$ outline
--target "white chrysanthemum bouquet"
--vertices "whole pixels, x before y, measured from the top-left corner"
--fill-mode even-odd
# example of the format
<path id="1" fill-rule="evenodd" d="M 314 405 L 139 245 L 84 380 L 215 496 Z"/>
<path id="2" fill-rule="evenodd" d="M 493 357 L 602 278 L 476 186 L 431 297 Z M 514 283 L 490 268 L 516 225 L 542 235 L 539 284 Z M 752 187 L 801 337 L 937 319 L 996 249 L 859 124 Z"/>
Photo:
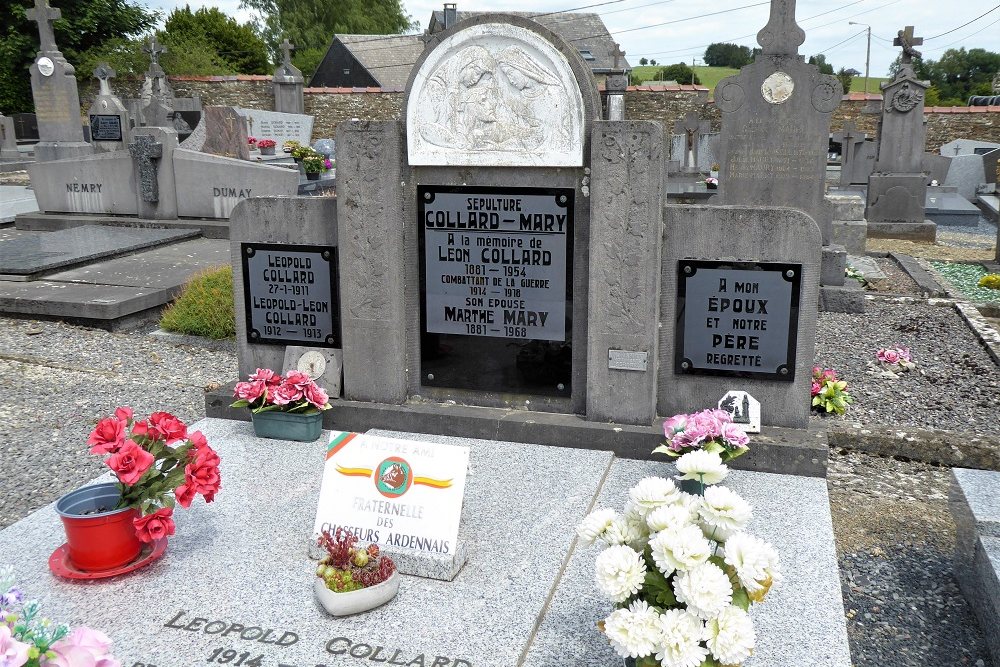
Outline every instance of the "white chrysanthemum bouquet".
<path id="1" fill-rule="evenodd" d="M 676 461 L 683 480 L 697 480 L 703 496 L 682 492 L 671 479 L 652 477 L 641 479 L 630 491 L 623 513 L 600 508 L 586 517 L 576 530 L 584 543 L 603 542 L 607 548 L 596 558 L 596 580 L 601 591 L 615 604 L 615 609 L 600 625 L 619 655 L 636 659 L 636 667 L 728 667 L 741 665 L 754 651 L 755 633 L 748 611 L 750 603 L 759 602 L 780 579 L 779 556 L 772 546 L 744 532 L 752 513 L 750 505 L 731 489 L 718 485 L 730 472 L 718 452 L 691 448 Z"/>

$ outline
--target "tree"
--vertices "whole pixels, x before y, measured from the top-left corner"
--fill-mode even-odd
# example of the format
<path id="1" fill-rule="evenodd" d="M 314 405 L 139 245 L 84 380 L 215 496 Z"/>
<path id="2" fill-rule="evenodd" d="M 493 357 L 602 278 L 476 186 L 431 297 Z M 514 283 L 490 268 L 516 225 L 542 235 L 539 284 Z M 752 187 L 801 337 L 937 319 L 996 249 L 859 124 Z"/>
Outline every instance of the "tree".
<path id="1" fill-rule="evenodd" d="M 1000 53 L 991 52 L 981 48 L 974 48 L 967 51 L 964 47 L 959 49 L 947 49 L 938 61 L 926 60 L 920 57 L 914 57 L 912 65 L 914 72 L 919 79 L 929 81 L 937 92 L 939 106 L 954 106 L 965 105 L 970 96 L 976 94 L 989 94 L 991 78 L 996 71 L 1000 71 Z M 890 67 L 890 76 L 895 76 L 902 65 L 898 56 Z"/>
<path id="2" fill-rule="evenodd" d="M 240 0 L 240 7 L 256 12 L 259 28 L 276 61 L 279 53 L 278 44 L 286 37 L 300 50 L 321 49 L 325 52 L 331 43 L 334 34 L 398 34 L 419 27 L 405 11 L 400 0 Z"/>
<path id="3" fill-rule="evenodd" d="M 241 24 L 215 7 L 203 7 L 193 12 L 189 5 L 172 11 L 165 22 L 164 29 L 157 33 L 158 39 L 169 48 L 164 60 L 164 68 L 170 74 L 215 74 L 221 71 L 204 71 L 198 72 L 180 71 L 191 67 L 179 67 L 168 60 L 168 56 L 177 59 L 193 53 L 200 53 L 199 59 L 205 59 L 208 63 L 223 65 L 222 69 L 244 74 L 268 74 L 272 68 L 267 46 L 252 23 Z"/>
<path id="4" fill-rule="evenodd" d="M 647 58 L 643 57 L 639 59 L 639 65 L 642 66 L 646 66 L 649 62 Z"/>
<path id="5" fill-rule="evenodd" d="M 842 85 L 844 93 L 845 94 L 849 93 L 851 89 L 851 85 L 853 78 L 853 74 L 849 72 L 846 68 L 842 67 L 835 73 Z"/>
<path id="6" fill-rule="evenodd" d="M 826 62 L 826 56 L 822 54 L 817 54 L 819 55 L 810 56 L 808 60 L 808 64 L 816 65 L 818 68 L 820 73 L 823 74 L 834 75 L 834 69 L 832 65 Z"/>
<path id="7" fill-rule="evenodd" d="M 687 63 L 677 63 L 661 68 L 658 73 L 657 79 L 665 81 L 676 81 L 681 84 L 699 84 L 702 82 Z"/>
<path id="8" fill-rule="evenodd" d="M 704 57 L 705 64 L 709 66 L 720 67 L 727 67 L 739 69 L 752 62 L 753 56 L 749 47 L 739 45 L 731 43 L 714 43 L 707 47 Z"/>
<path id="9" fill-rule="evenodd" d="M 648 63 L 652 66 L 656 66 L 657 65 L 657 61 L 655 59 L 651 59 Z"/>
<path id="10" fill-rule="evenodd" d="M 87 61 L 91 51 L 105 48 L 107 43 L 139 35 L 151 29 L 159 18 L 159 14 L 126 0 L 61 0 L 58 4 L 63 16 L 53 24 L 57 46 L 71 64 L 75 65 Z M 25 11 L 34 6 L 34 0 L 4 0 L 4 20 L 0 25 L 0 111 L 6 113 L 27 112 L 33 109 L 29 69 L 39 47 L 37 24 L 27 19 Z M 76 73 L 79 80 L 90 79 L 93 72 L 77 65 Z"/>

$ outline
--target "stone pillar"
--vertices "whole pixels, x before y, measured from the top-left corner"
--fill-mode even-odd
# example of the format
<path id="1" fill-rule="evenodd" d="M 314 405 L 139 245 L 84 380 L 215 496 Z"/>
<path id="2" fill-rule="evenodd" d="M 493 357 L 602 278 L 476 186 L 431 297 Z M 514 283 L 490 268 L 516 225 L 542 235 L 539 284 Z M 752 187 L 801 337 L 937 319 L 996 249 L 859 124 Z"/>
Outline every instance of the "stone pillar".
<path id="1" fill-rule="evenodd" d="M 657 342 L 659 320 L 661 244 L 664 195 L 663 129 L 659 123 L 647 121 L 595 122 L 592 134 L 591 223 L 589 274 L 587 401 L 587 420 L 628 424 L 649 425 L 654 420 L 658 369 Z"/>
<path id="2" fill-rule="evenodd" d="M 281 45 L 283 53 L 283 62 L 274 73 L 273 82 L 274 110 L 278 112 L 301 114 L 305 114 L 303 92 L 304 80 L 301 71 L 292 65 L 290 59 L 290 52 L 295 48 L 286 38 Z"/>
<path id="3" fill-rule="evenodd" d="M 47 0 L 35 0 L 35 7 L 27 12 L 28 19 L 37 22 L 40 36 L 40 48 L 30 70 L 31 83 L 40 140 L 33 148 L 37 161 L 48 161 L 85 155 L 92 153 L 92 146 L 85 142 L 80 117 L 80 104 L 74 67 L 65 60 L 55 43 L 52 23 L 61 17 L 61 10 L 49 7 Z"/>
<path id="4" fill-rule="evenodd" d="M 9 160 L 19 159 L 20 155 L 17 146 L 13 119 L 0 114 L 0 159 Z"/>
<path id="5" fill-rule="evenodd" d="M 156 219 L 177 219 L 177 197 L 173 161 L 173 151 L 178 146 L 177 133 L 170 128 L 149 127 L 137 130 L 129 149 L 134 162 L 137 203 L 139 218 Z"/>
<path id="6" fill-rule="evenodd" d="M 614 74 L 608 76 L 605 83 L 606 99 L 606 119 L 610 121 L 625 121 L 624 97 L 627 90 L 628 82 L 627 74 Z"/>
<path id="7" fill-rule="evenodd" d="M 344 395 L 346 399 L 399 404 L 407 399 L 407 373 L 405 349 L 404 258 L 404 225 L 399 221 L 403 205 L 401 165 L 404 161 L 402 124 L 398 122 L 352 122 L 338 124 L 336 138 L 338 149 L 338 186 L 337 207 L 344 362 Z"/>

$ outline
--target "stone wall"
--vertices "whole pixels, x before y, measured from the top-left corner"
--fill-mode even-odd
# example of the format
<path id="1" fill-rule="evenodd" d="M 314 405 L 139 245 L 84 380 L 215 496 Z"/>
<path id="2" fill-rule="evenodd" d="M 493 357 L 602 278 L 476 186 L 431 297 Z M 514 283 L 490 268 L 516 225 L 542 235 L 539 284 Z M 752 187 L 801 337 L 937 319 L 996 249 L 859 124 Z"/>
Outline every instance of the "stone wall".
<path id="1" fill-rule="evenodd" d="M 355 118 L 369 120 L 392 120 L 400 117 L 403 99 L 403 91 L 375 88 L 305 88 L 305 112 L 314 116 L 314 138 L 332 137 L 339 122 Z M 695 111 L 711 122 L 713 132 L 720 131 L 721 115 L 709 99 L 709 89 L 703 86 L 675 85 L 671 86 L 632 86 L 625 95 L 626 119 L 662 121 L 667 131 L 689 111 Z M 228 105 L 273 110 L 272 77 L 265 75 L 238 75 L 234 76 L 170 76 L 170 82 L 177 96 L 199 95 L 204 105 Z M 1000 107 L 932 107 L 925 110 L 927 125 L 927 150 L 934 152 L 942 145 L 955 139 L 970 138 L 1000 143 Z M 871 137 L 875 136 L 881 112 L 881 94 L 850 93 L 832 116 L 831 131 L 838 131 L 848 119 Z M 134 97 L 138 94 L 142 81 L 137 79 L 114 79 L 112 84 L 119 97 Z M 80 88 L 81 115 L 85 115 L 97 91 L 96 81 Z"/>

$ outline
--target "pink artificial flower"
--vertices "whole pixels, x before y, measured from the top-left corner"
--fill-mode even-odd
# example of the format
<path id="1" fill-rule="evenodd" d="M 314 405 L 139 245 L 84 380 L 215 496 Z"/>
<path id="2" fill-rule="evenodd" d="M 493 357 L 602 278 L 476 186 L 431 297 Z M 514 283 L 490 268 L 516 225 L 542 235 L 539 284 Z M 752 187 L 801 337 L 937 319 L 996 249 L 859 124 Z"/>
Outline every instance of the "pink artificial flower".
<path id="1" fill-rule="evenodd" d="M 77 627 L 68 636 L 51 645 L 51 649 L 56 655 L 52 658 L 42 658 L 41 667 L 121 667 L 121 663 L 110 654 L 111 640 L 101 632 L 84 627 Z"/>
<path id="2" fill-rule="evenodd" d="M 133 419 L 133 411 L 131 407 L 124 406 L 118 407 L 115 411 L 115 417 L 122 421 L 126 422 Z"/>
<path id="3" fill-rule="evenodd" d="M 324 165 L 327 170 L 332 169 L 333 165 L 333 164 L 330 159 L 327 158 L 324 163 Z"/>
<path id="4" fill-rule="evenodd" d="M 168 507 L 164 507 L 151 514 L 139 517 L 133 520 L 137 538 L 143 542 L 149 543 L 175 534 L 175 524 L 172 518 L 173 509 Z"/>
<path id="5" fill-rule="evenodd" d="M 177 502 L 181 507 L 186 509 L 190 507 L 197 493 L 193 484 L 183 483 L 174 490 L 174 495 Z"/>
<path id="6" fill-rule="evenodd" d="M 123 445 L 104 462 L 115 472 L 119 480 L 127 486 L 133 486 L 155 462 L 155 457 L 131 440 L 125 440 Z"/>
<path id="7" fill-rule="evenodd" d="M 688 414 L 678 414 L 666 420 L 663 426 L 665 436 L 670 438 L 674 435 L 683 431 L 687 424 L 688 418 Z"/>
<path id="8" fill-rule="evenodd" d="M 97 425 L 88 438 L 87 444 L 91 446 L 90 453 L 95 454 L 105 454 L 117 452 L 125 440 L 125 434 L 126 422 L 113 417 L 109 417 L 99 421 Z"/>
<path id="9" fill-rule="evenodd" d="M 133 439 L 135 438 L 149 436 L 149 424 L 145 421 L 137 421 L 133 424 L 131 434 Z"/>
<path id="10" fill-rule="evenodd" d="M 876 351 L 876 357 L 879 362 L 894 365 L 899 363 L 900 357 L 898 350 L 891 348 L 882 348 Z"/>
<path id="11" fill-rule="evenodd" d="M 153 413 L 149 419 L 151 430 L 162 436 L 168 445 L 175 443 L 186 438 L 186 425 L 180 420 L 171 414 L 162 411 Z"/>
<path id="12" fill-rule="evenodd" d="M 291 384 L 285 383 L 274 389 L 270 398 L 273 403 L 281 406 L 296 402 L 303 399 L 303 394 L 302 390 Z"/>
<path id="13" fill-rule="evenodd" d="M 750 440 L 745 431 L 740 427 L 732 423 L 723 424 L 722 433 L 722 437 L 726 440 L 728 445 L 741 448 L 745 447 L 749 444 Z"/>
<path id="14" fill-rule="evenodd" d="M 690 415 L 687 427 L 685 432 L 698 434 L 701 439 L 711 440 L 717 437 L 721 436 L 723 423 L 728 423 L 732 421 L 731 415 L 724 411 L 715 409 L 701 411 Z"/>
<path id="15" fill-rule="evenodd" d="M 26 664 L 28 660 L 28 652 L 31 645 L 19 641 L 13 637 L 11 629 L 6 624 L 0 623 L 0 667 L 20 667 Z"/>
<path id="16" fill-rule="evenodd" d="M 909 348 L 897 348 L 897 352 L 898 352 L 902 360 L 908 362 L 912 362 L 912 357 Z"/>
<path id="17" fill-rule="evenodd" d="M 238 382 L 235 387 L 234 392 L 234 397 L 253 403 L 263 396 L 267 394 L 267 383 L 263 380 L 255 380 L 251 382 Z"/>
<path id="18" fill-rule="evenodd" d="M 819 394 L 822 390 L 822 386 L 820 382 L 814 380 L 811 385 L 811 396 L 815 396 Z"/>
<path id="19" fill-rule="evenodd" d="M 326 391 L 321 388 L 314 382 L 310 382 L 304 391 L 304 397 L 309 403 L 318 409 L 322 409 L 329 403 L 329 397 Z"/>
<path id="20" fill-rule="evenodd" d="M 295 370 L 290 370 L 284 379 L 284 384 L 293 386 L 304 392 L 305 388 L 311 384 L 314 384 L 312 379 L 308 374 Z"/>
<path id="21" fill-rule="evenodd" d="M 254 374 L 250 375 L 250 380 L 259 380 L 264 382 L 268 385 L 276 385 L 282 383 L 282 377 L 274 372 L 274 370 L 258 368 Z"/>
<path id="22" fill-rule="evenodd" d="M 197 451 L 208 447 L 207 438 L 199 431 L 194 431 L 189 433 L 188 434 L 188 439 Z"/>
<path id="23" fill-rule="evenodd" d="M 832 369 L 828 369 L 823 371 L 822 375 L 822 379 L 828 381 L 833 382 L 837 381 L 836 371 Z"/>

